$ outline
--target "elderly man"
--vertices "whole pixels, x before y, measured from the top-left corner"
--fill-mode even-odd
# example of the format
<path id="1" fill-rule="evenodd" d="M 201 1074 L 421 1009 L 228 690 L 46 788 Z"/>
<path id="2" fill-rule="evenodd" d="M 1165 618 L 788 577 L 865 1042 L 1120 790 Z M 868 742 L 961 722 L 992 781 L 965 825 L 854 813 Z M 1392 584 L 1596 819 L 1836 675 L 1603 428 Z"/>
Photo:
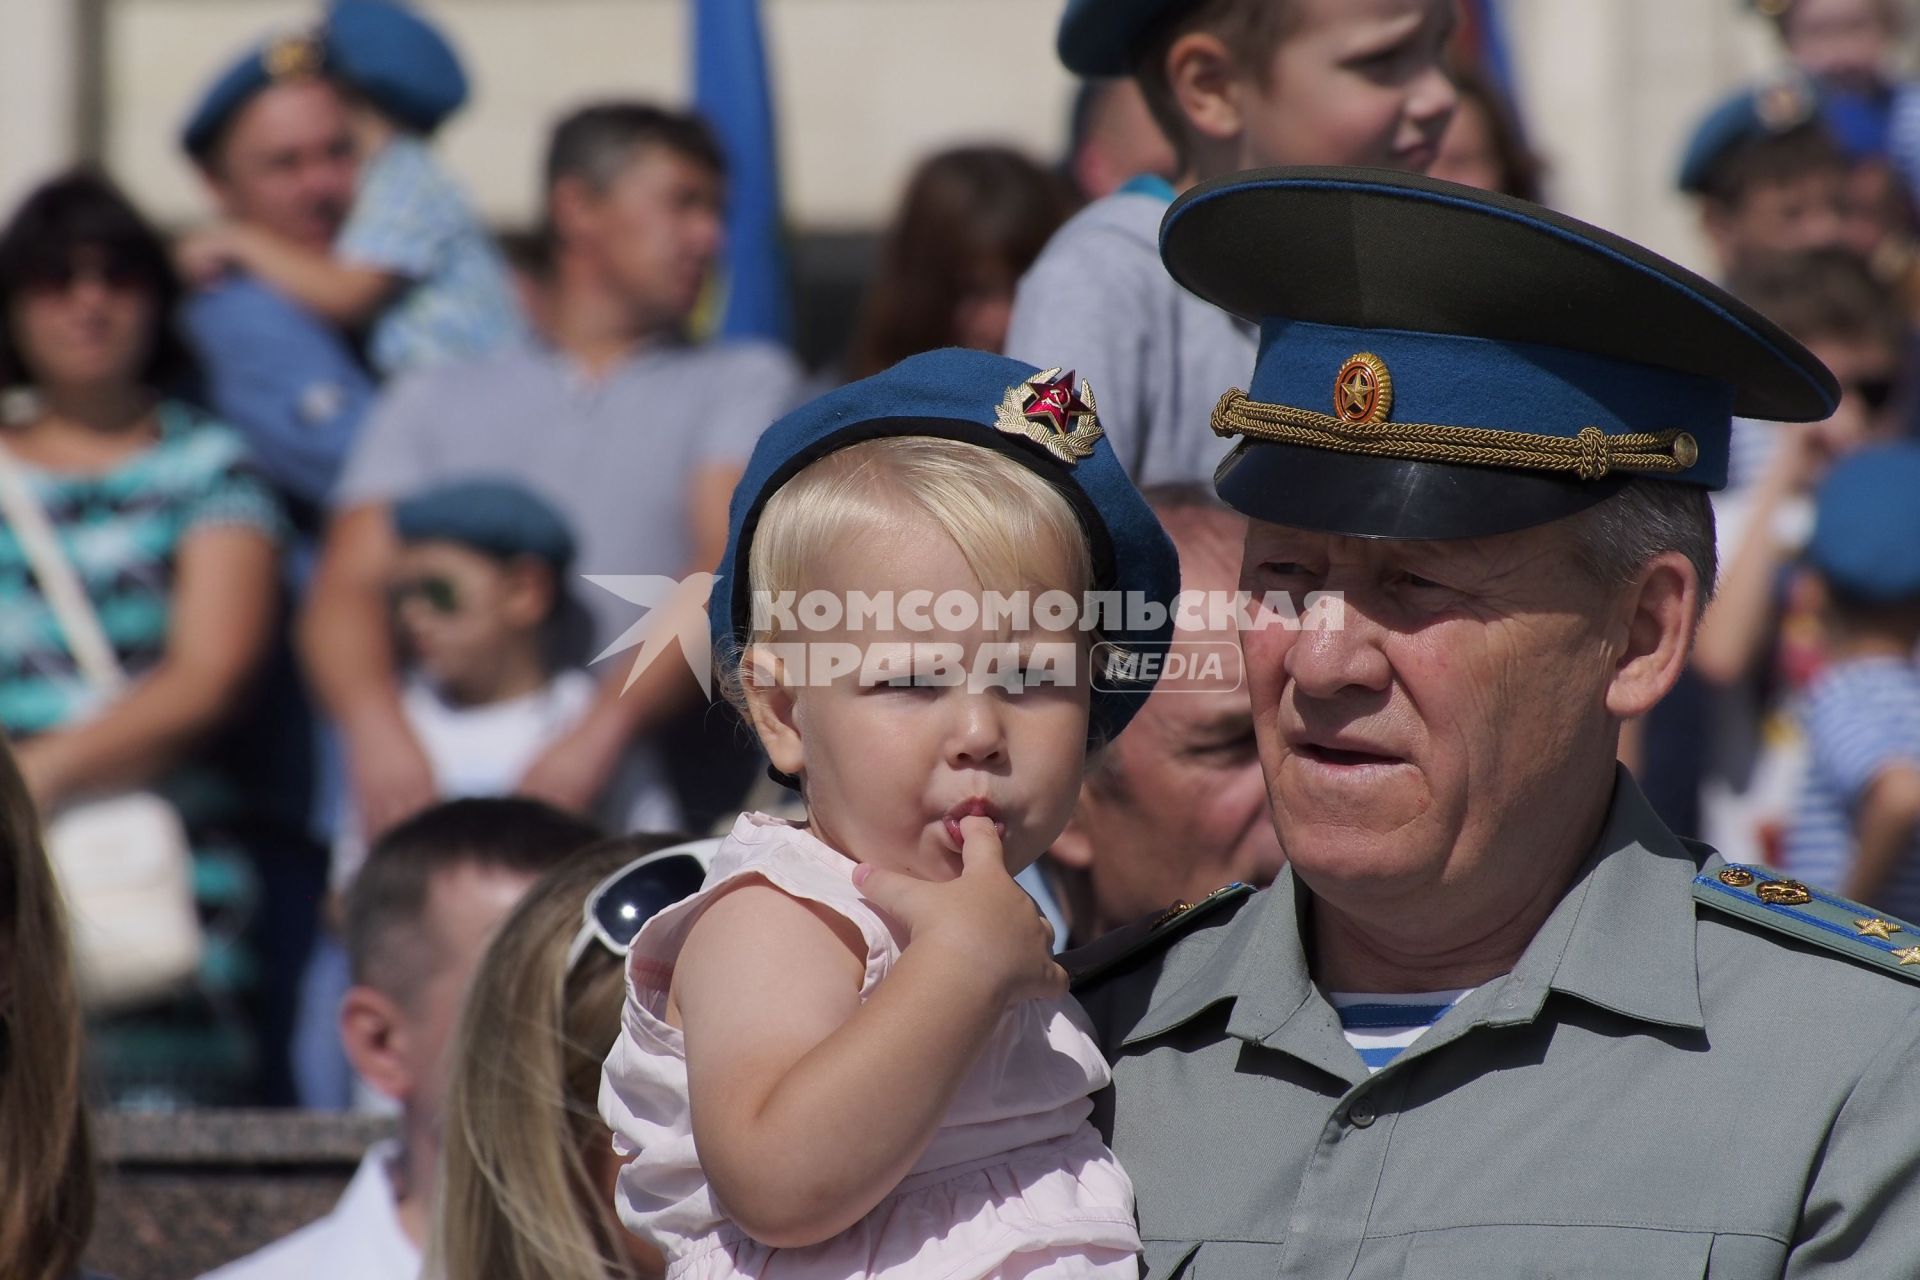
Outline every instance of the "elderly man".
<path id="1" fill-rule="evenodd" d="M 1265 886 L 1284 862 L 1270 817 L 1235 633 L 1224 615 L 1209 616 L 1203 604 L 1178 616 L 1167 672 L 1129 727 L 1102 752 L 1087 778 L 1070 824 L 1048 851 L 1063 891 L 1073 942 L 1088 942 L 1174 901 L 1196 901 L 1235 881 Z M 1182 592 L 1223 599 L 1235 593 L 1247 521 L 1200 485 L 1165 485 L 1143 491 L 1179 552 Z M 1224 632 L 1208 629 L 1217 622 L 1228 622 Z"/>
<path id="2" fill-rule="evenodd" d="M 1184 286 L 1263 327 L 1251 390 L 1222 398 L 1215 429 L 1243 437 L 1215 478 L 1222 497 L 1251 517 L 1241 581 L 1256 593 L 1344 592 L 1344 626 L 1289 630 L 1279 609 L 1242 625 L 1258 749 L 1288 866 L 1268 892 L 1227 894 L 1152 929 L 1081 985 L 1115 1074 L 1100 1116 L 1135 1183 L 1149 1277 L 1854 1277 L 1920 1275 L 1920 1247 L 1909 1225 L 1920 1206 L 1920 986 L 1920 929 L 1673 838 L 1613 761 L 1620 724 L 1652 707 L 1678 676 L 1714 564 L 1707 491 L 1724 482 L 1730 415 L 1806 421 L 1832 409 L 1833 378 L 1785 334 L 1717 289 L 1625 241 L 1529 205 L 1422 178 L 1321 169 L 1261 171 L 1195 189 L 1169 210 L 1162 252 Z"/>

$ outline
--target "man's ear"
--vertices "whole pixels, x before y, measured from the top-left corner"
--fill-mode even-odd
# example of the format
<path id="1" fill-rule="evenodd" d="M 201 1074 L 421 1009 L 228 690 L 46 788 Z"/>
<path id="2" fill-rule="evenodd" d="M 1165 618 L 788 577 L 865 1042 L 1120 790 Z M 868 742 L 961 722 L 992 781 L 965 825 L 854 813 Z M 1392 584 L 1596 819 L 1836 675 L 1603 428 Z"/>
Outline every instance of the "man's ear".
<path id="1" fill-rule="evenodd" d="M 765 646 L 753 645 L 747 648 L 741 663 L 741 674 L 752 723 L 772 766 L 783 773 L 799 778 L 804 773 L 804 749 L 798 718 L 796 691 L 785 681 L 784 664 Z"/>
<path id="2" fill-rule="evenodd" d="M 357 1075 L 381 1094 L 403 1104 L 409 1100 L 417 1084 L 410 1066 L 410 1024 L 396 1001 L 369 985 L 353 985 L 343 998 L 339 1017 L 341 1038 L 347 1056 Z"/>
<path id="3" fill-rule="evenodd" d="M 568 175 L 560 178 L 553 184 L 547 200 L 549 222 L 556 245 L 566 245 L 578 237 L 582 230 L 592 219 L 596 201 L 586 181 L 578 176 Z"/>
<path id="4" fill-rule="evenodd" d="M 1702 589 L 1693 563 L 1679 551 L 1667 551 L 1649 560 L 1631 587 L 1623 595 L 1613 628 L 1614 666 L 1606 692 L 1607 709 L 1623 721 L 1645 714 L 1673 688 L 1687 664 Z"/>
<path id="5" fill-rule="evenodd" d="M 1094 858 L 1094 841 L 1089 821 L 1089 782 L 1083 782 L 1080 794 L 1068 823 L 1048 849 L 1048 854 L 1061 866 L 1083 873 L 1091 868 Z"/>
<path id="6" fill-rule="evenodd" d="M 1201 136 L 1215 142 L 1228 142 L 1240 136 L 1244 123 L 1239 66 L 1230 48 L 1218 37 L 1206 32 L 1191 32 L 1176 39 L 1167 51 L 1164 67 L 1171 92 L 1189 126 Z"/>

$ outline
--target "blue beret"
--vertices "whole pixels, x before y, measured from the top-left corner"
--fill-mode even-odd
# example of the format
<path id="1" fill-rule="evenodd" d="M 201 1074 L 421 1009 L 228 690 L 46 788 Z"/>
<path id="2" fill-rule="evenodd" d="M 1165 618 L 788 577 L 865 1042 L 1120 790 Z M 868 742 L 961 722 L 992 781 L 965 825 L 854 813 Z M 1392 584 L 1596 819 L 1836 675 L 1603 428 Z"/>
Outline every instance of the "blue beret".
<path id="1" fill-rule="evenodd" d="M 250 47 L 222 72 L 200 98 L 181 129 L 181 145 L 190 155 L 201 155 L 211 145 L 233 115 L 255 95 L 278 80 L 318 74 L 324 68 L 325 52 L 319 36 L 310 30 L 286 33 Z"/>
<path id="2" fill-rule="evenodd" d="M 927 436 L 961 441 L 996 450 L 1032 469 L 1066 496 L 1087 532 L 1094 569 L 1094 590 L 1125 592 L 1124 599 L 1172 603 L 1180 589 L 1176 550 L 1102 434 L 1085 382 L 1075 391 L 1068 375 L 976 350 L 946 349 L 914 356 L 884 371 L 821 396 L 774 423 L 763 433 L 732 496 L 728 545 L 718 571 L 720 592 L 709 613 L 717 654 L 745 643 L 751 616 L 747 567 L 752 539 L 765 503 L 782 485 L 810 464 L 838 449 L 884 436 Z M 1142 663 L 1142 675 L 1121 678 L 1108 671 L 1091 693 L 1090 745 L 1119 734 L 1151 692 L 1156 676 Z M 1150 618 L 1107 616 L 1100 638 L 1121 648 L 1153 652 L 1172 638 L 1172 617 L 1149 627 Z M 1064 408 L 1050 415 L 1043 406 L 1050 392 Z"/>
<path id="3" fill-rule="evenodd" d="M 1825 419 L 1837 403 L 1838 385 L 1819 360 L 1765 318 L 1710 283 L 1628 241 L 1525 201 L 1416 175 L 1359 168 L 1279 168 L 1241 174 L 1195 187 L 1172 204 L 1162 225 L 1162 259 L 1183 287 L 1260 327 L 1260 345 L 1247 392 L 1228 391 L 1212 416 L 1216 434 L 1242 437 L 1214 475 L 1222 499 L 1254 519 L 1354 536 L 1396 538 L 1476 537 L 1544 524 L 1600 502 L 1638 475 L 1714 489 L 1725 484 L 1732 414 L 1780 422 Z"/>
<path id="4" fill-rule="evenodd" d="M 1728 154 L 1750 141 L 1782 134 L 1822 121 L 1823 97 L 1813 82 L 1797 72 L 1786 72 L 1756 86 L 1746 87 L 1715 105 L 1697 124 L 1686 146 L 1677 177 L 1678 189 L 1691 194 L 1703 194 L 1710 185 L 1715 169 Z"/>
<path id="5" fill-rule="evenodd" d="M 393 520 L 398 535 L 403 542 L 450 541 L 502 559 L 531 555 L 548 563 L 556 575 L 565 575 L 575 553 L 574 540 L 567 519 L 548 502 L 513 481 L 477 479 L 433 486 L 394 503 Z"/>
<path id="6" fill-rule="evenodd" d="M 1920 465 L 1920 443 L 1903 441 L 1865 448 L 1835 462 L 1817 492 L 1815 528 L 1807 550 L 1807 559 L 1828 582 L 1854 598 L 1877 603 L 1896 603 L 1920 599 Z"/>
<path id="7" fill-rule="evenodd" d="M 1177 12 L 1196 7 L 1200 0 L 1069 0 L 1057 33 L 1057 53 L 1065 68 L 1081 76 L 1130 76 L 1134 73 L 1136 59 L 1147 36 Z"/>
<path id="8" fill-rule="evenodd" d="M 409 8 L 389 0 L 336 0 L 329 12 L 326 28 L 327 63 L 330 71 L 403 126 L 422 133 L 430 132 L 464 104 L 468 95 L 468 81 L 455 52 L 438 30 Z"/>

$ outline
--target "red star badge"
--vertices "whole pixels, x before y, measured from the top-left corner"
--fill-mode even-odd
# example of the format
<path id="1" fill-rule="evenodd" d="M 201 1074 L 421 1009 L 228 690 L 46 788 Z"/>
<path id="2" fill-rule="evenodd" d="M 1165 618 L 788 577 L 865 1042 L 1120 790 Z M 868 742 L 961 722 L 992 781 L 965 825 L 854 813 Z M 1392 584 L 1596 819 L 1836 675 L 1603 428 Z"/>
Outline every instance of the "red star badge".
<path id="1" fill-rule="evenodd" d="M 1075 416 L 1093 411 L 1074 390 L 1075 371 L 1069 370 L 1047 381 L 1036 380 L 1027 384 L 1030 401 L 1022 411 L 1025 418 L 1034 422 L 1044 422 L 1060 435 L 1070 434 Z"/>

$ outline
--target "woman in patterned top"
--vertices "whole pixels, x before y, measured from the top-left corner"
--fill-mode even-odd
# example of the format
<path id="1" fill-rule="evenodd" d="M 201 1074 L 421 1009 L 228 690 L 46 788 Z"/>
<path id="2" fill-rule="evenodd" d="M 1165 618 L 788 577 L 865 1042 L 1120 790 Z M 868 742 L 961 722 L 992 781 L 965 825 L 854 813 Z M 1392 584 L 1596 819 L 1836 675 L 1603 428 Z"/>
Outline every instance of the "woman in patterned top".
<path id="1" fill-rule="evenodd" d="M 88 793 L 166 783 L 202 850 L 204 829 L 191 796 L 207 794 L 180 765 L 235 711 L 268 645 L 276 602 L 275 557 L 282 516 L 235 434 L 167 395 L 192 372 L 171 320 L 180 291 L 163 243 L 125 198 L 101 178 L 78 172 L 49 182 L 28 195 L 0 237 L 0 444 L 43 506 L 130 683 L 104 706 L 81 672 L 13 529 L 0 523 L 0 727 L 15 741 L 22 773 L 43 813 Z M 199 881 L 236 881 L 203 860 Z"/>

